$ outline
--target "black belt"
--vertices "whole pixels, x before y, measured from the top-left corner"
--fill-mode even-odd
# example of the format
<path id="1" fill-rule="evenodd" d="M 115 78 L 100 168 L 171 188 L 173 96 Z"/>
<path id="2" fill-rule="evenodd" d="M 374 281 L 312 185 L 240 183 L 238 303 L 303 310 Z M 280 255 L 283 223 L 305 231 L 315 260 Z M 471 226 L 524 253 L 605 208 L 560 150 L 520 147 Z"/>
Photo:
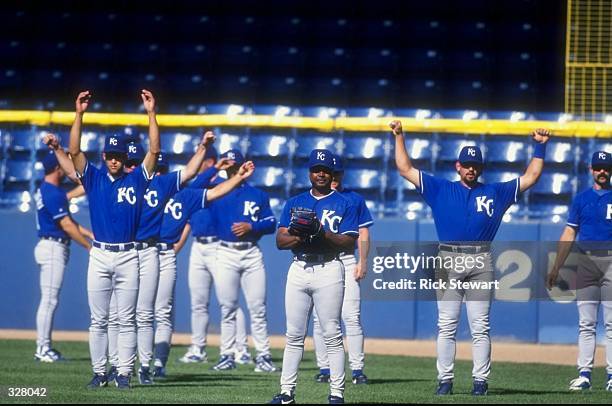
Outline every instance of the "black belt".
<path id="1" fill-rule="evenodd" d="M 299 254 L 294 256 L 294 260 L 301 261 L 309 263 L 320 263 L 332 261 L 338 259 L 339 255 L 340 254 L 334 253 L 320 254 L 305 253 Z"/>
<path id="2" fill-rule="evenodd" d="M 612 256 L 612 250 L 586 250 L 585 253 L 590 256 L 605 257 Z"/>
<path id="3" fill-rule="evenodd" d="M 220 241 L 219 245 L 229 248 L 235 249 L 238 250 L 246 250 L 254 247 L 258 245 L 257 244 L 253 242 L 234 242 Z"/>
<path id="4" fill-rule="evenodd" d="M 136 242 L 135 241 L 134 246 L 136 250 L 141 250 L 146 249 L 151 247 L 155 247 L 157 244 L 156 242 L 152 241 L 139 241 L 141 242 Z"/>
<path id="5" fill-rule="evenodd" d="M 160 251 L 164 251 L 171 250 L 174 248 L 174 244 L 172 243 L 159 243 L 158 242 L 157 247 Z"/>
<path id="6" fill-rule="evenodd" d="M 43 240 L 49 240 L 54 241 L 67 245 L 69 244 L 71 240 L 68 238 L 57 237 L 47 236 L 42 236 L 44 237 L 39 237 Z"/>
<path id="7" fill-rule="evenodd" d="M 213 243 L 219 241 L 218 237 L 211 236 L 207 237 L 205 237 L 199 236 L 201 237 L 196 237 L 196 241 L 200 243 L 205 244 Z"/>
<path id="8" fill-rule="evenodd" d="M 107 251 L 114 252 L 119 252 L 128 251 L 135 248 L 135 243 L 127 243 L 113 244 L 101 243 L 93 240 L 92 244 L 93 246 Z"/>
<path id="9" fill-rule="evenodd" d="M 468 245 L 464 246 L 459 245 L 439 244 L 440 251 L 451 252 L 456 253 L 473 254 L 486 253 L 490 252 L 490 244 L 483 245 L 479 246 L 472 246 Z"/>

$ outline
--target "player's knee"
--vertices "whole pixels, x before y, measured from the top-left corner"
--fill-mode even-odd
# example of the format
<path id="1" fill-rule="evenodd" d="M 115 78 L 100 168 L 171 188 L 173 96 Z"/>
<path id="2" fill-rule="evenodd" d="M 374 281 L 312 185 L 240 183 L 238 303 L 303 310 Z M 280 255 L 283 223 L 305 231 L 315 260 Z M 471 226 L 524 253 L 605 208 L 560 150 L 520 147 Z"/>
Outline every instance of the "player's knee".
<path id="1" fill-rule="evenodd" d="M 303 348 L 304 346 L 304 341 L 305 337 L 304 334 L 287 332 L 286 335 L 286 342 L 287 346 L 295 348 Z"/>
<path id="2" fill-rule="evenodd" d="M 579 324 L 579 328 L 580 332 L 582 332 L 595 333 L 597 324 L 596 321 L 592 320 L 580 320 Z"/>

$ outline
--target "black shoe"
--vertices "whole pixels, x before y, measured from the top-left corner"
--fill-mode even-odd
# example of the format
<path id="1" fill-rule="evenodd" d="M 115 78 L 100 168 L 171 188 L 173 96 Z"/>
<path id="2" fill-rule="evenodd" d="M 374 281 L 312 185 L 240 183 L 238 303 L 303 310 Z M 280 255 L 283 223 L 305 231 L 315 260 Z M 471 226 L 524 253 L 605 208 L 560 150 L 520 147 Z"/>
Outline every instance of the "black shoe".
<path id="1" fill-rule="evenodd" d="M 488 392 L 488 385 L 487 381 L 481 380 L 474 380 L 473 383 L 473 388 L 471 394 L 474 396 L 486 396 Z"/>
<path id="2" fill-rule="evenodd" d="M 330 374 L 320 373 L 318 373 L 314 378 L 315 382 L 320 383 L 329 383 L 330 379 Z"/>
<path id="3" fill-rule="evenodd" d="M 271 401 L 270 400 L 269 404 L 296 404 L 295 399 L 293 395 L 289 395 L 282 393 L 275 395 Z"/>
<path id="4" fill-rule="evenodd" d="M 344 404 L 344 398 L 342 397 L 337 396 L 333 395 L 329 395 L 328 398 L 328 403 L 331 404 Z"/>
<path id="5" fill-rule="evenodd" d="M 444 396 L 447 395 L 452 395 L 453 393 L 453 381 L 451 380 L 445 380 L 443 381 L 439 381 L 437 390 L 436 391 L 436 395 Z"/>

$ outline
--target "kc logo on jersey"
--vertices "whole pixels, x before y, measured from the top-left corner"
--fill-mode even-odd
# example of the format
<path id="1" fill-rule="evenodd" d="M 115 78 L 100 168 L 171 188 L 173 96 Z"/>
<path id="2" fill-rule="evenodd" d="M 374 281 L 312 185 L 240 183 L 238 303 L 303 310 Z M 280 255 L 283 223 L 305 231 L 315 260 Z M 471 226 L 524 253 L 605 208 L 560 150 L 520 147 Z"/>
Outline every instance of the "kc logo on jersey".
<path id="1" fill-rule="evenodd" d="M 334 233 L 338 233 L 339 228 L 338 227 L 343 217 L 336 215 L 334 210 L 323 210 L 322 219 L 321 217 L 321 222 L 325 227 L 325 225 Z"/>
<path id="2" fill-rule="evenodd" d="M 174 199 L 170 199 L 166 205 L 164 211 L 165 214 L 170 213 L 175 220 L 180 220 L 182 217 L 182 203 L 178 202 L 175 202 Z"/>
<path id="3" fill-rule="evenodd" d="M 136 202 L 136 198 L 135 191 L 133 187 L 125 188 L 127 187 L 122 187 L 118 189 L 117 201 L 118 203 L 122 203 L 125 199 L 130 205 L 134 205 Z"/>
<path id="4" fill-rule="evenodd" d="M 152 208 L 157 207 L 157 206 L 159 202 L 157 198 L 157 191 L 153 190 L 147 190 L 146 195 L 145 193 L 144 198 L 149 206 Z"/>
<path id="5" fill-rule="evenodd" d="M 493 202 L 493 199 L 488 199 L 487 201 L 487 196 L 479 196 L 476 198 L 477 208 L 477 212 L 483 212 L 483 208 L 484 209 L 489 217 L 492 217 L 494 210 L 492 206 Z"/>
<path id="6" fill-rule="evenodd" d="M 612 220 L 612 204 L 608 204 L 607 207 L 607 214 L 606 219 L 608 220 Z"/>
<path id="7" fill-rule="evenodd" d="M 245 201 L 244 204 L 244 208 L 243 215 L 246 216 L 250 216 L 251 220 L 254 221 L 258 221 L 258 215 L 260 210 L 259 206 L 257 206 L 256 202 L 250 201 Z"/>

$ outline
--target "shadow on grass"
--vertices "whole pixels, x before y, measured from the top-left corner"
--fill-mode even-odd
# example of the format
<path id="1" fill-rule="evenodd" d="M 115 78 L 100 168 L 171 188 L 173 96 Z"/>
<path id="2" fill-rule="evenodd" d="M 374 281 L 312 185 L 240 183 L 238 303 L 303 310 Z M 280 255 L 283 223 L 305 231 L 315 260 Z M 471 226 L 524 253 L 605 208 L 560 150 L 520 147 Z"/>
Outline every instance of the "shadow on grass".
<path id="1" fill-rule="evenodd" d="M 411 378 L 405 379 L 394 378 L 390 379 L 369 379 L 368 381 L 368 385 L 374 385 L 387 384 L 400 383 L 423 382 L 433 382 L 431 386 L 435 388 L 435 382 L 434 382 L 430 379 L 419 378 L 409 379 Z"/>
<path id="2" fill-rule="evenodd" d="M 217 374 L 209 373 L 207 374 L 182 374 L 169 376 L 163 380 L 159 380 L 160 385 L 169 386 L 167 383 L 185 382 L 225 382 L 229 380 L 234 381 L 250 381 L 261 380 L 261 375 L 243 375 L 239 373 L 234 374 L 230 373 Z"/>
<path id="3" fill-rule="evenodd" d="M 497 388 L 489 391 L 489 395 L 534 395 L 557 394 L 566 394 L 570 391 L 552 390 L 545 391 L 541 390 L 515 389 L 504 388 Z"/>

